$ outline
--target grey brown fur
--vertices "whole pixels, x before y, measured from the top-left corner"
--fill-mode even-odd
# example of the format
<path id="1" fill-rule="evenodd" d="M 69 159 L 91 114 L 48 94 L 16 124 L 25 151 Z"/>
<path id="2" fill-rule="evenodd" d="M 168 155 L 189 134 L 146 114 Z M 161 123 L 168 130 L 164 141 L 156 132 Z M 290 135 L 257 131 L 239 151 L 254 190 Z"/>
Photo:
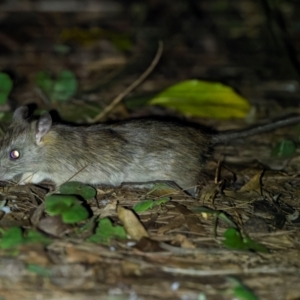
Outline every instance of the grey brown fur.
<path id="1" fill-rule="evenodd" d="M 171 181 L 193 194 L 211 146 L 216 143 L 228 141 L 232 138 L 238 138 L 237 132 L 213 135 L 183 123 L 144 119 L 126 121 L 111 125 L 102 124 L 84 127 L 76 127 L 59 124 L 53 126 L 51 116 L 47 113 L 43 114 L 38 120 L 27 119 L 27 107 L 19 107 L 14 114 L 13 121 L 1 142 L 0 149 L 0 180 L 12 180 L 20 177 L 19 183 L 38 183 L 45 179 L 51 179 L 57 186 L 69 180 L 97 185 L 102 184 L 114 186 L 118 186 L 125 182 L 144 183 L 156 181 Z M 20 157 L 16 159 L 10 158 L 11 149 L 20 151 Z M 264 131 L 272 130 L 283 125 L 270 128 Z M 297 122 L 294 120 L 284 126 Z M 245 136 L 245 130 L 239 136 Z M 300 122 L 300 116 L 296 121 Z"/>

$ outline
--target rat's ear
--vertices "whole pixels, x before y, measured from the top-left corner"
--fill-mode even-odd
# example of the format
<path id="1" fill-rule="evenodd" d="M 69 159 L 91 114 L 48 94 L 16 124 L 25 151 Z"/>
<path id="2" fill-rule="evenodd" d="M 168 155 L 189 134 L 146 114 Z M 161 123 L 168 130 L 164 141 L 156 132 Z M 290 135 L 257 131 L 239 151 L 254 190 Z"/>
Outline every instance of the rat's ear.
<path id="1" fill-rule="evenodd" d="M 52 124 L 52 120 L 51 115 L 47 112 L 46 112 L 42 114 L 37 122 L 36 133 L 36 139 L 37 143 L 40 143 L 43 137 L 50 131 Z"/>
<path id="2" fill-rule="evenodd" d="M 25 120 L 28 116 L 28 107 L 24 106 L 21 106 L 19 107 L 14 111 L 13 116 L 13 122 L 16 122 Z"/>

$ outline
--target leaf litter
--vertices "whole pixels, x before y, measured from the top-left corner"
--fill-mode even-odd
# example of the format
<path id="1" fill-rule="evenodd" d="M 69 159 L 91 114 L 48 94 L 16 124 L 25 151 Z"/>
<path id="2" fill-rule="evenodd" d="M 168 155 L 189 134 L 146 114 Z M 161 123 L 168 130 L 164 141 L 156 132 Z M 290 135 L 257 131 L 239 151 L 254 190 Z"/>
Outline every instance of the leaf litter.
<path id="1" fill-rule="evenodd" d="M 199 186 L 200 192 L 198 199 L 194 199 L 168 186 L 158 187 L 154 191 L 98 188 L 96 196 L 88 187 L 86 197 L 80 186 L 74 192 L 62 191 L 67 200 L 63 200 L 61 205 L 55 206 L 55 213 L 45 210 L 45 194 L 53 191 L 51 186 L 44 188 L 33 186 L 11 186 L 0 188 L 1 201 L 3 205 L 0 217 L 1 241 L 5 246 L 0 249 L 0 297 L 4 299 L 35 299 L 43 294 L 43 299 L 97 299 L 101 298 L 116 299 L 230 299 L 234 298 L 256 299 L 256 295 L 263 299 L 296 299 L 300 297 L 298 286 L 300 274 L 299 223 L 299 193 L 300 187 L 298 175 L 299 157 L 289 157 L 297 150 L 288 139 L 273 146 L 273 150 L 266 151 L 266 146 L 270 149 L 270 136 L 262 136 L 216 148 L 215 160 L 224 162 L 218 167 L 212 158 Z M 63 90 L 65 77 L 54 71 L 59 76 L 46 76 L 43 86 L 49 100 L 57 100 L 51 106 L 59 111 L 64 119 L 75 121 L 93 120 L 99 113 L 99 106 L 85 101 L 61 103 L 72 98 L 78 84 L 72 73 L 72 90 Z M 177 107 L 188 115 L 194 115 L 195 106 L 182 107 L 182 103 L 177 103 L 172 94 L 168 96 L 168 106 Z M 21 99 L 22 104 L 38 97 L 21 91 L 15 99 Z M 75 74 L 85 74 L 90 72 L 87 66 L 92 66 L 96 72 L 94 59 L 87 62 Z M 244 103 L 237 113 L 243 118 L 250 108 L 245 99 L 234 98 Z M 23 64 L 30 66 L 30 72 L 39 72 L 42 68 L 32 70 L 32 57 L 22 57 Z M 149 206 L 138 212 L 133 209 L 146 200 Z M 5 92 L 2 96 L 5 102 L 11 89 L 5 87 Z M 195 90 L 190 97 L 198 99 L 199 93 Z M 87 98 L 99 99 L 99 95 L 90 94 Z M 128 112 L 123 105 L 122 117 Z M 278 171 L 267 171 L 270 165 Z M 54 65 L 60 66 L 61 61 L 56 59 Z M 210 116 L 210 107 L 203 116 Z M 229 99 L 235 96 L 229 89 Z M 219 167 L 219 176 L 214 176 Z M 166 197 L 169 201 L 159 201 Z M 46 87 L 49 80 L 51 87 Z"/>
<path id="2" fill-rule="evenodd" d="M 103 211 L 104 215 L 97 214 L 94 219 L 87 216 L 82 219 L 76 220 L 73 226 L 66 228 L 62 218 L 47 216 L 47 210 L 39 208 L 45 197 L 45 189 L 36 190 L 34 195 L 30 189 L 23 190 L 16 186 L 1 189 L 1 192 L 11 210 L 11 214 L 4 214 L 1 220 L 3 231 L 1 241 L 3 254 L 16 253 L 25 266 L 18 280 L 21 286 L 28 274 L 50 280 L 51 284 L 61 288 L 64 292 L 85 289 L 93 283 L 106 292 L 112 286 L 121 282 L 130 282 L 131 288 L 138 294 L 146 298 L 159 297 L 157 293 L 169 282 L 169 287 L 164 294 L 167 298 L 179 298 L 183 295 L 191 295 L 195 300 L 200 291 L 215 298 L 223 290 L 232 290 L 229 277 L 236 276 L 241 280 L 237 293 L 249 293 L 248 287 L 257 294 L 264 295 L 261 289 L 261 281 L 271 285 L 285 280 L 287 285 L 292 289 L 299 274 L 299 246 L 296 242 L 299 236 L 299 221 L 286 217 L 300 210 L 296 196 L 299 191 L 300 185 L 298 178 L 282 173 L 275 174 L 270 171 L 258 171 L 250 177 L 242 170 L 231 167 L 232 171 L 247 179 L 238 187 L 235 182 L 218 183 L 201 190 L 197 200 L 175 190 L 174 195 L 151 197 L 148 190 L 106 189 L 97 190 L 96 199 L 83 200 L 92 212 Z M 14 227 L 19 233 L 9 242 L 10 225 L 6 226 L 5 219 L 16 214 L 21 215 L 18 225 L 24 227 Z M 39 227 L 45 234 L 38 233 L 27 221 L 38 209 Z M 262 230 L 256 225 L 254 233 L 247 224 L 249 221 L 255 224 L 253 218 L 263 221 L 268 230 Z M 134 207 L 148 199 L 153 203 L 139 213 L 134 213 Z M 176 293 L 170 288 L 175 279 L 180 285 Z M 77 199 L 67 198 L 66 204 L 81 204 Z M 109 227 L 102 232 L 100 223 L 106 221 Z M 46 231 L 42 228 L 56 228 L 54 232 Z M 56 214 L 61 209 L 54 205 Z M 155 282 L 156 288 L 151 288 L 151 282 Z M 79 193 L 78 186 L 74 185 L 74 189 Z M 214 288 L 206 286 L 208 281 Z M 201 192 L 205 192 L 205 197 L 201 196 Z M 157 200 L 159 205 L 153 205 Z M 61 207 L 63 213 L 66 207 Z M 59 294 L 52 291 L 53 295 Z"/>

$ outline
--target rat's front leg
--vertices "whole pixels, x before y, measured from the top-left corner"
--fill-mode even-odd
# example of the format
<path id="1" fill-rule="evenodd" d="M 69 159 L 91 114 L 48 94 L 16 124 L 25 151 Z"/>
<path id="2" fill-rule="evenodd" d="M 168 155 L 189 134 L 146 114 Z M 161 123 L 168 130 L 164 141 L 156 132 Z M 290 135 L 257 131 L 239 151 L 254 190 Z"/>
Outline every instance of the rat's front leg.
<path id="1" fill-rule="evenodd" d="M 20 185 L 24 185 L 30 183 L 37 184 L 44 180 L 48 178 L 46 175 L 46 174 L 39 172 L 34 173 L 30 172 L 25 172 L 27 173 L 22 174 L 21 178 L 18 183 Z"/>

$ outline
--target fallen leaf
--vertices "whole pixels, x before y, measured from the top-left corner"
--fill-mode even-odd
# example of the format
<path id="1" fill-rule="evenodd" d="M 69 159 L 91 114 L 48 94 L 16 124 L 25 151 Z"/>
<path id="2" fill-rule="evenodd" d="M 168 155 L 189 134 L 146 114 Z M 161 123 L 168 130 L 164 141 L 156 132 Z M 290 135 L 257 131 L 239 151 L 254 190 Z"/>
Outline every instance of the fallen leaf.
<path id="1" fill-rule="evenodd" d="M 249 112 L 251 107 L 248 101 L 237 93 L 230 87 L 217 82 L 210 82 L 198 80 L 187 80 L 174 85 L 168 88 L 159 94 L 149 102 L 152 105 L 159 105 L 176 109 L 178 111 L 186 115 L 193 116 L 197 116 L 222 119 L 245 118 Z"/>
<path id="2" fill-rule="evenodd" d="M 121 206 L 118 206 L 117 209 L 118 216 L 122 223 L 127 233 L 131 238 L 135 240 L 139 240 L 143 237 L 149 237 L 149 236 L 146 230 L 137 217 L 130 209 L 127 209 Z"/>
<path id="3" fill-rule="evenodd" d="M 31 223 L 36 227 L 39 222 L 43 214 L 45 209 L 45 205 L 44 202 L 38 206 L 35 210 L 30 219 Z"/>
<path id="4" fill-rule="evenodd" d="M 263 174 L 264 171 L 262 171 L 254 175 L 239 191 L 239 192 L 254 191 L 259 191 L 260 195 L 261 193 L 261 178 Z"/>
<path id="5" fill-rule="evenodd" d="M 100 210 L 101 212 L 100 216 L 102 217 L 100 218 L 103 218 L 114 215 L 116 211 L 117 205 L 117 200 L 112 200 L 114 201 L 109 202 L 104 208 Z"/>
<path id="6" fill-rule="evenodd" d="M 184 206 L 176 202 L 172 202 L 172 203 L 183 216 L 184 216 L 186 225 L 187 225 L 190 231 L 199 233 L 200 232 L 206 232 L 206 231 L 200 222 L 199 218 L 198 217 L 195 213 L 188 209 Z"/>
<path id="7" fill-rule="evenodd" d="M 68 232 L 68 231 L 73 227 L 69 225 L 62 222 L 62 220 L 60 216 L 58 216 L 50 217 L 52 216 L 41 219 L 37 225 L 38 229 L 48 234 L 56 237 L 60 237 Z"/>

